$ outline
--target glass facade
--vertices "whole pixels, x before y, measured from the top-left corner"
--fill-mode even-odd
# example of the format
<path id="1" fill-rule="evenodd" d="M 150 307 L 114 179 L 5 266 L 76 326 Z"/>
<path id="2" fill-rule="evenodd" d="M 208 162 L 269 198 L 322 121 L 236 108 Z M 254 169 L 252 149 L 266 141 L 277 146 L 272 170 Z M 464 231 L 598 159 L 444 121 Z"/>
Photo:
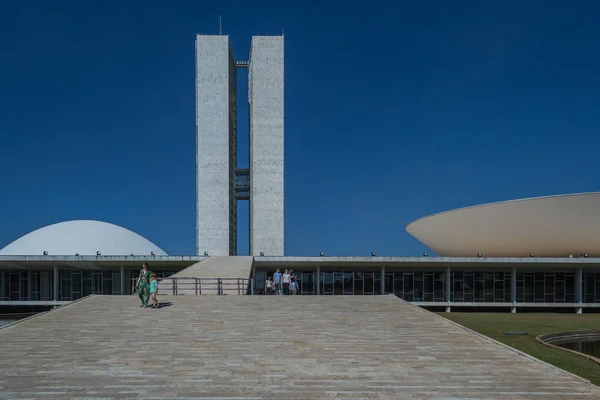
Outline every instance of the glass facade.
<path id="1" fill-rule="evenodd" d="M 452 290 L 451 295 L 451 301 L 460 302 L 511 302 L 511 272 L 457 272 L 451 273 Z"/>
<path id="2" fill-rule="evenodd" d="M 298 291 L 296 295 L 311 295 L 315 294 L 315 271 L 295 271 L 297 276 Z M 255 294 L 264 294 L 266 289 L 267 271 L 261 270 L 257 270 L 255 276 L 256 281 L 255 284 Z M 272 276 L 273 272 L 269 271 L 268 276 Z"/>
<path id="3" fill-rule="evenodd" d="M 444 302 L 447 294 L 446 282 L 446 270 L 414 271 L 397 271 L 385 270 L 382 283 L 382 269 L 347 270 L 341 271 L 321 269 L 318 282 L 316 278 L 316 271 L 296 271 L 301 294 L 309 295 L 319 293 L 325 295 L 374 295 L 383 294 L 393 294 L 409 302 Z M 511 271 L 471 271 L 450 270 L 450 302 L 511 302 Z M 561 272 L 517 272 L 516 277 L 516 301 L 521 303 L 525 302 L 558 303 L 576 303 L 575 271 Z M 600 272 L 583 273 L 583 302 L 600 303 Z M 256 270 L 256 283 L 258 288 L 264 288 L 265 280 L 274 271 Z"/>
<path id="4" fill-rule="evenodd" d="M 585 272 L 583 278 L 583 288 L 584 286 L 583 295 L 583 301 L 587 303 L 600 303 L 600 272 Z"/>
<path id="5" fill-rule="evenodd" d="M 444 301 L 446 291 L 445 288 L 445 281 L 446 271 L 418 271 L 410 272 L 396 271 L 394 272 L 386 272 L 385 287 L 386 294 L 393 294 L 407 301 L 415 302 L 426 301 L 424 302 Z"/>
<path id="6" fill-rule="evenodd" d="M 60 269 L 58 276 L 58 301 L 72 301 L 92 294 L 107 295 L 129 295 L 133 293 L 133 289 L 140 269 L 125 269 L 124 290 L 121 294 L 121 268 L 89 270 L 75 269 Z M 19 270 L 0 270 L 0 301 L 54 301 L 54 270 L 37 271 Z M 178 271 L 174 269 L 153 270 L 159 279 L 167 277 Z"/>
<path id="7" fill-rule="evenodd" d="M 322 268 L 317 276 L 316 270 L 296 270 L 298 286 L 298 295 L 370 295 L 393 294 L 409 302 L 444 302 L 447 296 L 446 279 L 446 270 L 427 270 L 423 271 L 380 269 L 335 270 Z M 121 287 L 121 268 L 109 269 L 60 269 L 58 276 L 58 301 L 72 301 L 92 294 L 115 295 L 132 295 L 139 268 L 125 268 L 123 278 L 125 286 Z M 462 271 L 457 269 L 450 272 L 450 302 L 511 302 L 511 271 Z M 516 273 L 516 301 L 520 303 L 577 303 L 576 288 L 576 273 L 572 271 L 534 272 L 525 271 Z M 16 270 L 0 270 L 0 301 L 54 301 L 54 270 Z M 586 270 L 582 275 L 582 302 L 587 303 L 600 303 L 600 272 Z M 267 276 L 272 276 L 273 271 L 256 269 L 255 294 L 263 294 Z M 181 269 L 174 268 L 152 270 L 161 279 L 170 276 Z"/>
<path id="8" fill-rule="evenodd" d="M 320 287 L 322 295 L 376 295 L 381 294 L 381 270 L 363 270 L 359 271 L 320 271 Z"/>
<path id="9" fill-rule="evenodd" d="M 575 274 L 572 272 L 527 272 L 523 273 L 517 273 L 517 285 L 516 296 L 517 302 L 544 302 L 571 303 L 575 302 Z M 598 301 L 589 301 L 593 303 Z"/>

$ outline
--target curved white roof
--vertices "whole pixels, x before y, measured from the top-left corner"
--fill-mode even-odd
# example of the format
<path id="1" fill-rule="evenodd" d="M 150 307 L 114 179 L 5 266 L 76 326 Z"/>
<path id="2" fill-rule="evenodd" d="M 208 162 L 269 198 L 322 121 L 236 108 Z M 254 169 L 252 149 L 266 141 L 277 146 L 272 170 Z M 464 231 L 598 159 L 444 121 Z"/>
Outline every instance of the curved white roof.
<path id="1" fill-rule="evenodd" d="M 119 226 L 104 222 L 89 220 L 74 220 L 50 225 L 28 233 L 0 250 L 0 255 L 43 255 L 44 251 L 48 251 L 48 255 L 96 255 L 98 250 L 103 255 L 150 255 L 153 250 L 156 255 L 167 255 L 162 249 L 138 234 Z"/>
<path id="2" fill-rule="evenodd" d="M 576 257 L 586 253 L 591 257 L 600 257 L 600 192 L 551 196 L 499 202 L 458 209 L 436 214 L 416 220 L 407 226 L 406 230 L 440 256 L 476 257 L 479 252 L 485 257 L 529 257 L 531 252 L 537 257 Z"/>

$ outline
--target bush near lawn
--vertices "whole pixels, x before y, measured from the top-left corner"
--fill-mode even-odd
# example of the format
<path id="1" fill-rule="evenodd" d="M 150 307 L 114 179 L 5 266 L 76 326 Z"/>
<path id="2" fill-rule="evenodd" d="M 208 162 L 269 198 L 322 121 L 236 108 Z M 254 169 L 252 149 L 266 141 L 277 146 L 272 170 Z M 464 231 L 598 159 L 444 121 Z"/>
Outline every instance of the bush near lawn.
<path id="1" fill-rule="evenodd" d="M 549 333 L 579 330 L 600 329 L 600 314 L 560 314 L 538 313 L 517 314 L 503 313 L 467 313 L 453 312 L 451 313 L 438 313 L 443 317 L 453 321 L 473 330 L 531 355 L 539 359 L 589 380 L 596 385 L 600 386 L 600 365 L 581 356 L 549 347 L 536 341 L 536 336 Z M 504 335 L 504 332 L 527 332 L 527 335 L 519 336 Z"/>

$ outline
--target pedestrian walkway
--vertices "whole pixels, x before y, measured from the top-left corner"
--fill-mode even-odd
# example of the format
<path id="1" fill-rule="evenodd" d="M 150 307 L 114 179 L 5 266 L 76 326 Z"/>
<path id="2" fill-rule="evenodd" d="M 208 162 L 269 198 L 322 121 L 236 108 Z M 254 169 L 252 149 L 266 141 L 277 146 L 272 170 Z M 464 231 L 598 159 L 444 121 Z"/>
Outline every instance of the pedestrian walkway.
<path id="1" fill-rule="evenodd" d="M 94 296 L 0 330 L 0 399 L 195 399 L 212 398 L 245 399 L 556 399 L 600 399 L 600 389 L 568 373 L 533 359 L 391 296 L 162 296 L 173 304 L 160 309 L 141 309 L 135 296 Z"/>
<path id="2" fill-rule="evenodd" d="M 237 283 L 233 281 L 239 279 L 248 284 L 252 268 L 253 256 L 213 256 L 188 267 L 164 279 L 159 282 L 159 290 L 164 294 L 171 294 L 173 286 L 173 278 L 181 278 L 179 282 L 182 289 L 182 295 L 185 291 L 189 294 L 194 291 L 189 288 L 193 288 L 194 282 L 186 278 L 197 278 L 210 289 L 203 291 L 203 294 L 214 295 L 218 293 L 215 286 L 218 278 L 224 278 L 226 281 L 223 286 L 221 292 L 224 294 L 239 294 L 239 289 Z M 250 284 L 246 285 L 242 284 L 243 294 L 250 289 Z"/>

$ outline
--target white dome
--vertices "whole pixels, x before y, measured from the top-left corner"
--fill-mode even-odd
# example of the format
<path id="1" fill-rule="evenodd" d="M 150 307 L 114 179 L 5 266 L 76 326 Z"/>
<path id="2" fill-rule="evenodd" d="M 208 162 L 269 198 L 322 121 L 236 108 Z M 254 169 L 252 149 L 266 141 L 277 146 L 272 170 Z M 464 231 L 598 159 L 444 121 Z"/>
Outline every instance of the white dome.
<path id="1" fill-rule="evenodd" d="M 163 250 L 143 237 L 131 231 L 116 225 L 104 222 L 89 220 L 78 220 L 58 223 L 41 228 L 25 235 L 0 250 L 0 255 L 43 255 L 45 250 L 50 255 L 97 255 L 97 251 L 101 251 L 101 255 L 150 255 L 152 251 L 157 255 L 167 255 Z"/>

